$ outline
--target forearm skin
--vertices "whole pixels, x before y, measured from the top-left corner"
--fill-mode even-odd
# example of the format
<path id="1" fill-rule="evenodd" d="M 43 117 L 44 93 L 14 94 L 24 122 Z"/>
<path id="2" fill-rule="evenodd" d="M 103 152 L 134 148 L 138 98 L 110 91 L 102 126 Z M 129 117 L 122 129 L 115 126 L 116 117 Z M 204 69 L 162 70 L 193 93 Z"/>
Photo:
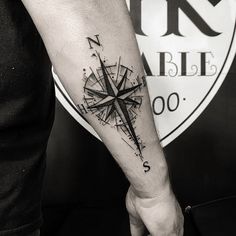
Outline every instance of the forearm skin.
<path id="1" fill-rule="evenodd" d="M 62 0 L 22 0 L 35 23 L 43 39 L 55 70 L 71 98 L 99 135 L 128 178 L 137 195 L 148 197 L 156 196 L 161 191 L 170 191 L 168 169 L 153 121 L 148 92 L 144 77 L 144 72 L 135 36 L 124 0 L 104 0 L 94 1 Z M 94 86 L 92 81 L 96 82 Z"/>

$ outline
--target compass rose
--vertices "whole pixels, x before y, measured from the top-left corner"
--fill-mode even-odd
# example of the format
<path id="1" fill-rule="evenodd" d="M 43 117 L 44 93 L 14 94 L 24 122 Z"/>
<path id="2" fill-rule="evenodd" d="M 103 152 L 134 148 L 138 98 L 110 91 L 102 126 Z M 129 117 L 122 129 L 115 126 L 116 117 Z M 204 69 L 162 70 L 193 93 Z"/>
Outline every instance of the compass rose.
<path id="1" fill-rule="evenodd" d="M 93 103 L 87 103 L 87 108 L 92 111 L 98 111 L 102 109 L 103 114 L 104 112 L 103 121 L 107 122 L 109 118 L 114 117 L 114 114 L 119 117 L 119 119 L 126 132 L 133 141 L 136 147 L 140 154 L 142 149 L 139 139 L 135 132 L 133 117 L 131 115 L 130 108 L 134 109 L 135 108 L 140 106 L 142 102 L 139 97 L 134 96 L 137 90 L 141 89 L 142 83 L 138 81 L 131 83 L 127 87 L 128 74 L 132 71 L 128 68 L 120 65 L 120 60 L 119 62 L 116 73 L 110 71 L 112 67 L 105 66 L 104 62 L 98 53 L 98 57 L 100 65 L 100 80 L 96 78 L 94 72 L 90 75 L 90 79 L 92 78 L 96 82 L 92 84 L 98 84 L 97 89 L 93 88 L 93 86 L 85 86 L 84 88 L 88 95 L 93 99 Z M 120 74 L 121 67 L 124 72 L 121 76 Z M 115 78 L 119 78 L 120 77 L 119 81 L 115 81 L 114 77 Z M 91 98 L 84 99 L 87 101 Z"/>

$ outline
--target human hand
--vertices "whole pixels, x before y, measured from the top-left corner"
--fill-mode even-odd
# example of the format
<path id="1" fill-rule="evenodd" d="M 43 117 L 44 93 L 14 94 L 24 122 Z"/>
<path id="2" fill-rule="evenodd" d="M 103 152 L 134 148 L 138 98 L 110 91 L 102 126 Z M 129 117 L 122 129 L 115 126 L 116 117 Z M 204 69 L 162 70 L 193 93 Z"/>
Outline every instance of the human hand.
<path id="1" fill-rule="evenodd" d="M 160 195 L 152 198 L 142 198 L 136 195 L 132 187 L 130 187 L 126 197 L 126 206 L 129 214 L 131 235 L 134 236 L 143 236 L 145 231 L 145 226 L 149 232 L 151 236 L 183 236 L 183 223 L 184 221 L 181 209 L 173 193 L 169 191 L 167 192 L 160 193 Z"/>

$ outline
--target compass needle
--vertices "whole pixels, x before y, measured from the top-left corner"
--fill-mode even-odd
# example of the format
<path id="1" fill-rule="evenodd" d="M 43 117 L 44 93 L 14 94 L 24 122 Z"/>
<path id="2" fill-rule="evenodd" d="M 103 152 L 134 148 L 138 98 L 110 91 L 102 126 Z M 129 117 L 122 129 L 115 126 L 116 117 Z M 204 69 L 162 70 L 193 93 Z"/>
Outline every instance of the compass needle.
<path id="1" fill-rule="evenodd" d="M 98 99 L 98 102 L 95 102 L 88 107 L 90 109 L 96 109 L 99 113 L 101 108 L 104 108 L 105 113 L 102 114 L 104 120 L 106 123 L 111 116 L 110 121 L 116 123 L 117 125 L 116 116 L 120 117 L 120 122 L 119 126 L 125 130 L 125 134 L 130 137 L 128 138 L 133 141 L 136 147 L 141 155 L 141 148 L 140 143 L 136 134 L 134 126 L 133 127 L 134 117 L 130 114 L 133 112 L 129 109 L 136 109 L 135 105 L 140 105 L 141 103 L 136 101 L 130 96 L 134 93 L 140 88 L 141 88 L 142 84 L 140 83 L 134 86 L 130 83 L 129 87 L 127 82 L 128 76 L 129 68 L 121 65 L 119 60 L 118 66 L 121 68 L 125 68 L 124 74 L 122 76 L 118 84 L 114 82 L 110 74 L 116 74 L 112 70 L 113 66 L 107 66 L 106 67 L 99 54 L 97 54 L 100 63 L 101 69 L 102 74 L 100 78 L 101 78 L 102 82 L 105 86 L 103 91 L 96 90 L 91 87 L 84 87 L 88 94 L 91 93 Z M 119 67 L 117 70 L 120 71 Z M 101 117 L 101 114 L 98 116 Z"/>

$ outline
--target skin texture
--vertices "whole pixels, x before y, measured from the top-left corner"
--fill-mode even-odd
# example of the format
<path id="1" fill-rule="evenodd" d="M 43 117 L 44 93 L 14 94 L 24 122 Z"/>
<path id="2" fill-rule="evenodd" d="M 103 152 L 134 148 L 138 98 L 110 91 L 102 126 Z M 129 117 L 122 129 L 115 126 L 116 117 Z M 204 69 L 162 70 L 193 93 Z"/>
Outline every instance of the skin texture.
<path id="1" fill-rule="evenodd" d="M 22 1 L 32 18 L 44 42 L 55 70 L 71 98 L 102 139 L 104 143 L 124 172 L 131 184 L 126 201 L 131 223 L 131 231 L 133 236 L 142 236 L 145 226 L 152 236 L 181 236 L 183 223 L 182 213 L 170 186 L 167 166 L 154 125 L 147 88 L 144 77 L 144 72 L 137 44 L 126 5 L 124 0 L 102 0 L 98 1 L 92 0 L 24 0 Z M 98 78 L 95 84 L 91 82 L 89 88 L 89 80 L 94 77 Z M 110 74 L 110 65 L 115 65 L 112 70 L 115 74 Z M 105 118 L 100 114 L 103 110 L 107 114 Z M 90 105 L 86 99 L 94 100 Z M 132 118 L 133 111 L 137 114 Z M 114 122 L 118 119 L 119 126 Z"/>

